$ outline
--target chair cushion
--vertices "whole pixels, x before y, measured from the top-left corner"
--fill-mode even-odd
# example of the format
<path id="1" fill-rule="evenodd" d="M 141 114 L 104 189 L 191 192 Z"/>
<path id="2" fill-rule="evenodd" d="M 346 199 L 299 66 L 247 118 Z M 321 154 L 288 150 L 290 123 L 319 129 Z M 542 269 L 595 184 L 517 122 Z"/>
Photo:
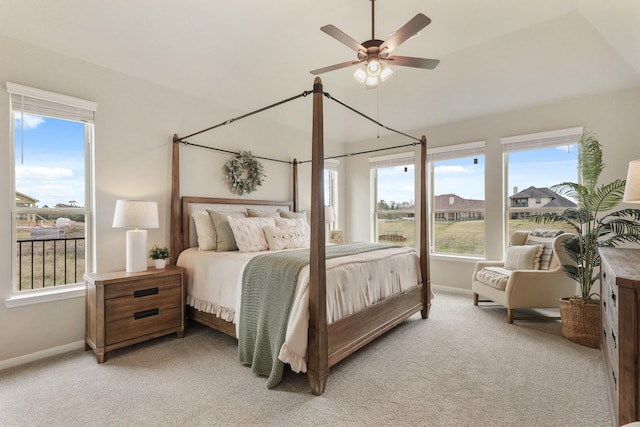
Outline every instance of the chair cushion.
<path id="1" fill-rule="evenodd" d="M 553 250 L 553 243 L 556 237 L 564 233 L 564 231 L 560 230 L 536 229 L 529 233 L 527 238 L 526 245 L 544 244 L 544 249 L 540 259 L 540 270 L 548 270 L 551 262 Z"/>
<path id="2" fill-rule="evenodd" d="M 544 249 L 544 245 L 540 244 L 534 245 L 519 245 L 507 247 L 505 255 L 504 268 L 508 270 L 538 270 L 540 266 L 540 259 Z"/>
<path id="3" fill-rule="evenodd" d="M 500 290 L 505 290 L 507 283 L 512 272 L 503 268 L 499 267 L 485 267 L 476 273 L 476 279 L 477 281 Z"/>

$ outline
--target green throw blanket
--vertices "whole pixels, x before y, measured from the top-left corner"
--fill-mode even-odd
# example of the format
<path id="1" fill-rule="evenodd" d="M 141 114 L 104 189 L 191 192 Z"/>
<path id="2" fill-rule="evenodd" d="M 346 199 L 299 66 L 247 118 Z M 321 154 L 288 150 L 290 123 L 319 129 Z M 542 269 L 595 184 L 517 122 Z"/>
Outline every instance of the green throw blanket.
<path id="1" fill-rule="evenodd" d="M 251 365 L 253 373 L 268 376 L 267 387 L 272 388 L 281 382 L 285 364 L 278 359 L 280 349 L 284 342 L 291 307 L 293 303 L 298 276 L 301 269 L 310 262 L 308 249 L 279 252 L 256 256 L 247 263 L 242 277 L 241 306 L 238 339 L 239 360 L 244 364 Z M 396 246 L 391 244 L 351 243 L 326 247 L 326 258 L 328 259 L 393 247 Z"/>

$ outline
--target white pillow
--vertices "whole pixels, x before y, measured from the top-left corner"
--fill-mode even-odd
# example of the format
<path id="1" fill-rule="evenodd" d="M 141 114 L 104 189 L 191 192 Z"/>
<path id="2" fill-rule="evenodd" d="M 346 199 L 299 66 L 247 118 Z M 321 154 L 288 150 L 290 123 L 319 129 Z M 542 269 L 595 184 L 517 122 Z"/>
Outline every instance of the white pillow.
<path id="1" fill-rule="evenodd" d="M 263 228 L 263 231 L 269 246 L 269 250 L 279 250 L 301 248 L 305 248 L 309 246 L 304 236 L 299 227 L 281 227 L 269 226 Z"/>
<path id="2" fill-rule="evenodd" d="M 216 235 L 212 220 L 208 213 L 205 211 L 194 211 L 192 215 L 195 225 L 199 250 L 207 251 L 216 249 Z"/>
<path id="3" fill-rule="evenodd" d="M 540 267 L 540 258 L 544 249 L 543 243 L 538 245 L 519 245 L 507 247 L 505 257 L 504 268 L 508 270 L 538 270 Z"/>
<path id="4" fill-rule="evenodd" d="M 237 245 L 240 252 L 255 252 L 268 250 L 269 246 L 263 231 L 263 227 L 275 226 L 274 217 L 258 217 L 238 218 L 228 217 L 228 221 L 234 236 Z"/>
<path id="5" fill-rule="evenodd" d="M 310 247 L 310 227 L 305 218 L 298 218 L 292 219 L 275 217 L 275 223 L 277 227 L 285 229 L 292 228 L 294 229 L 294 231 L 302 235 L 304 239 L 304 247 Z"/>

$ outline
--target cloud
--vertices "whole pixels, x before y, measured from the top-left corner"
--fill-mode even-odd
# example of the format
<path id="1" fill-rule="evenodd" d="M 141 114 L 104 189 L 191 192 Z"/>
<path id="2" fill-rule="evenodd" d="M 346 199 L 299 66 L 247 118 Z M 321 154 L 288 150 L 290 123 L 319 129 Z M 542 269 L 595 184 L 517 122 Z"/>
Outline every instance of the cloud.
<path id="1" fill-rule="evenodd" d="M 15 172 L 16 179 L 39 179 L 48 180 L 72 177 L 74 172 L 68 168 L 54 168 L 36 165 L 16 165 Z"/>
<path id="2" fill-rule="evenodd" d="M 22 128 L 23 125 L 25 129 L 33 129 L 37 127 L 41 124 L 45 122 L 44 118 L 40 116 L 36 116 L 28 114 L 15 114 L 16 125 L 16 129 Z M 22 124 L 22 117 L 25 120 Z"/>

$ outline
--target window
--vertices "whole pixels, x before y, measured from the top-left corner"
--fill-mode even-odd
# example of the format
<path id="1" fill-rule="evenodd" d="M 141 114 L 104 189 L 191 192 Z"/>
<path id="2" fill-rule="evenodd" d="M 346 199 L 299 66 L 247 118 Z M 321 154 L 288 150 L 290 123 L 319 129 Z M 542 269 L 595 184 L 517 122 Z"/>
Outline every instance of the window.
<path id="1" fill-rule="evenodd" d="M 82 282 L 90 257 L 89 249 L 91 245 L 87 241 L 91 201 L 91 167 L 94 114 L 96 103 L 7 82 L 11 105 L 11 135 L 13 159 L 11 171 L 11 182 L 15 197 L 11 207 L 14 236 L 12 247 L 14 292 L 18 292 L 52 288 Z"/>
<path id="2" fill-rule="evenodd" d="M 338 175 L 339 161 L 335 159 L 327 159 L 324 163 L 324 192 L 325 206 L 331 206 L 333 209 L 334 221 L 329 224 L 331 229 L 338 228 Z"/>
<path id="3" fill-rule="evenodd" d="M 484 142 L 475 142 L 431 149 L 427 153 L 427 159 L 430 171 L 432 186 L 430 242 L 432 253 L 482 256 L 485 252 L 485 237 L 484 214 L 485 201 L 484 184 Z"/>
<path id="4" fill-rule="evenodd" d="M 389 242 L 406 246 L 415 246 L 415 153 L 410 152 L 370 158 L 370 164 L 376 205 L 374 209 L 374 241 L 381 242 Z"/>
<path id="5" fill-rule="evenodd" d="M 507 228 L 506 233 L 507 238 L 517 229 L 528 229 L 541 228 L 541 225 L 530 221 L 530 217 L 537 214 L 558 212 L 575 205 L 575 201 L 566 198 L 554 192 L 551 187 L 562 182 L 578 182 L 578 153 L 577 144 L 583 133 L 583 127 L 572 128 L 510 137 L 502 138 L 503 158 L 505 165 L 505 199 Z M 557 228 L 561 228 L 572 231 L 559 224 L 553 224 Z"/>

